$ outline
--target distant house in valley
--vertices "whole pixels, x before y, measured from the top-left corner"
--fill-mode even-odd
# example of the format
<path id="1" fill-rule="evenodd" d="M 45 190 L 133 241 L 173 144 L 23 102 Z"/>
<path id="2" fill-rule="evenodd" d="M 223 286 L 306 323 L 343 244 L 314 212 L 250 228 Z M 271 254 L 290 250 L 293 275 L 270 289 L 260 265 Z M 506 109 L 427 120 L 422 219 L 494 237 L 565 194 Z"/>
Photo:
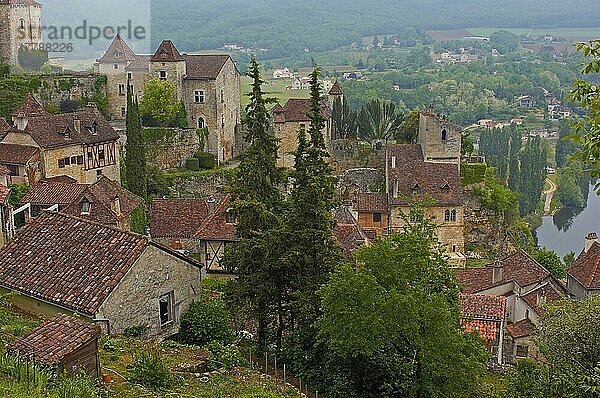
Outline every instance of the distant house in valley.
<path id="1" fill-rule="evenodd" d="M 567 271 L 567 288 L 572 295 L 577 299 L 582 299 L 588 296 L 596 294 L 600 294 L 600 244 L 596 233 L 592 232 L 586 236 L 584 243 L 584 247 L 582 251 Z"/>
<path id="2" fill-rule="evenodd" d="M 89 104 L 84 111 L 54 115 L 48 114 L 32 94 L 28 94 L 23 104 L 13 115 L 13 124 L 5 133 L 0 143 L 0 164 L 9 169 L 11 181 L 31 185 L 41 179 L 62 176 L 68 176 L 83 184 L 95 182 L 102 175 L 120 183 L 120 178 L 118 134 L 102 116 L 95 105 Z"/>
<path id="3" fill-rule="evenodd" d="M 295 77 L 294 76 L 294 74 L 288 69 L 290 68 L 284 68 L 282 69 L 276 69 L 274 70 L 272 75 L 274 79 L 291 78 Z"/>
<path id="4" fill-rule="evenodd" d="M 536 105 L 536 101 L 535 100 L 532 96 L 528 95 L 523 95 L 519 97 L 518 97 L 516 101 L 520 107 L 526 108 L 530 108 L 535 106 Z"/>
<path id="5" fill-rule="evenodd" d="M 310 85 L 311 79 L 310 77 L 294 77 L 291 84 L 290 89 L 293 90 L 308 90 L 310 89 Z"/>
<path id="6" fill-rule="evenodd" d="M 12 241 L 0 250 L 0 292 L 16 292 L 20 294 L 13 298 L 13 303 L 31 313 L 50 316 L 60 313 L 72 314 L 77 313 L 84 320 L 98 324 L 108 335 L 124 333 L 128 328 L 143 327 L 146 331 L 145 336 L 159 339 L 173 335 L 178 332 L 180 315 L 195 298 L 201 277 L 201 265 L 177 252 L 159 245 L 146 237 L 77 217 L 55 212 L 44 212 L 30 223 L 21 228 Z"/>
<path id="7" fill-rule="evenodd" d="M 467 294 L 463 293 L 459 295 L 461 318 L 461 323 L 467 332 L 474 332 L 479 334 L 484 341 L 487 349 L 492 353 L 495 362 L 501 364 L 503 356 L 503 346 L 506 311 L 506 298 L 502 296 L 496 296 L 477 294 Z"/>
<path id="8" fill-rule="evenodd" d="M 56 206 L 58 211 L 68 214 L 95 221 L 104 224 L 114 226 L 126 231 L 131 231 L 132 217 L 137 208 L 143 205 L 143 199 L 123 188 L 116 182 L 102 175 L 97 181 L 91 184 L 82 184 L 75 182 L 59 182 L 42 180 L 33 185 L 26 195 L 21 200 L 21 205 L 29 204 L 31 208 L 31 215 L 35 217 L 46 209 Z"/>
<path id="9" fill-rule="evenodd" d="M 7 351 L 13 355 L 30 359 L 38 365 L 47 368 L 53 369 L 59 374 L 63 373 L 70 375 L 82 372 L 96 379 L 100 376 L 100 366 L 98 352 L 98 339 L 100 335 L 100 328 L 94 323 L 59 313 L 49 319 L 28 333 L 20 337 L 8 347 Z"/>
<path id="10" fill-rule="evenodd" d="M 488 295 L 506 298 L 506 316 L 505 323 L 507 331 L 504 340 L 503 356 L 502 363 L 515 363 L 516 359 L 523 358 L 540 359 L 538 350 L 531 340 L 531 336 L 535 331 L 535 325 L 539 324 L 544 305 L 549 301 L 562 299 L 569 296 L 568 292 L 559 280 L 552 276 L 550 272 L 525 252 L 521 251 L 507 256 L 482 268 L 457 269 L 455 273 L 459 282 L 464 288 L 464 293 Z"/>

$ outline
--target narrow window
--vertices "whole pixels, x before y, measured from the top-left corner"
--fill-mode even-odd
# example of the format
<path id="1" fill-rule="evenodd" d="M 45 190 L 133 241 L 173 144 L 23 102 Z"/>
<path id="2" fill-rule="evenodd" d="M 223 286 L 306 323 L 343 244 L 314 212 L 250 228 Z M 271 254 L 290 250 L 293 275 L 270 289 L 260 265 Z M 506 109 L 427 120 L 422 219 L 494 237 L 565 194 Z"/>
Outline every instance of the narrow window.
<path id="1" fill-rule="evenodd" d="M 225 121 L 224 114 L 221 114 L 221 127 L 224 128 L 225 126 Z"/>
<path id="2" fill-rule="evenodd" d="M 441 139 L 442 141 L 446 141 L 447 139 L 447 130 L 445 127 L 443 130 L 442 128 L 441 135 Z"/>
<path id="3" fill-rule="evenodd" d="M 20 18 L 19 22 L 19 26 L 21 30 L 24 30 L 25 28 L 25 20 L 24 18 Z"/>
<path id="4" fill-rule="evenodd" d="M 81 214 L 88 214 L 90 213 L 91 203 L 86 200 L 82 202 L 82 207 Z"/>
<path id="5" fill-rule="evenodd" d="M 121 107 L 121 117 L 126 117 L 126 107 Z"/>
<path id="6" fill-rule="evenodd" d="M 456 210 L 452 210 L 450 213 L 450 221 L 455 222 L 456 222 L 456 214 L 457 216 Z"/>
<path id="7" fill-rule="evenodd" d="M 445 210 L 444 220 L 445 222 L 449 222 L 451 217 L 450 214 L 450 210 Z"/>
<path id="8" fill-rule="evenodd" d="M 163 326 L 173 321 L 173 309 L 174 293 L 172 290 L 171 292 L 161 295 L 159 299 L 160 326 Z"/>
<path id="9" fill-rule="evenodd" d="M 159 79 L 162 80 L 166 80 L 167 76 L 167 75 L 166 71 L 162 70 L 160 71 L 159 72 Z"/>
<path id="10" fill-rule="evenodd" d="M 120 97 L 121 96 L 124 96 L 126 94 L 125 89 L 125 84 L 119 84 L 118 88 L 119 92 Z"/>
<path id="11" fill-rule="evenodd" d="M 65 166 L 65 162 L 63 158 L 59 159 L 58 160 L 58 167 L 60 168 L 64 168 Z"/>
<path id="12" fill-rule="evenodd" d="M 84 160 L 82 159 L 84 159 L 83 155 L 78 155 L 77 157 L 76 164 L 79 165 L 83 165 Z"/>
<path id="13" fill-rule="evenodd" d="M 67 157 L 63 159 L 65 166 L 70 166 L 71 164 L 71 159 L 68 157 Z"/>
<path id="14" fill-rule="evenodd" d="M 104 160 L 105 158 L 105 154 L 104 149 L 99 149 L 98 152 L 98 159 L 100 160 Z"/>
<path id="15" fill-rule="evenodd" d="M 396 157 L 394 156 L 392 156 L 391 161 L 391 166 L 392 168 L 396 168 Z"/>
<path id="16" fill-rule="evenodd" d="M 77 156 L 71 156 L 70 160 L 70 164 L 72 165 L 76 165 L 77 163 Z"/>
<path id="17" fill-rule="evenodd" d="M 128 80 L 130 80 L 132 77 L 132 73 L 130 72 L 128 72 L 127 75 Z"/>
<path id="18" fill-rule="evenodd" d="M 373 221 L 374 223 L 378 223 L 381 222 L 382 216 L 381 218 L 381 213 L 377 212 L 375 213 L 373 213 Z"/>
<path id="19" fill-rule="evenodd" d="M 205 126 L 205 121 L 203 117 L 199 117 L 198 120 L 198 128 L 204 128 Z"/>
<path id="20" fill-rule="evenodd" d="M 118 64 L 113 64 L 113 67 L 116 71 L 118 68 Z"/>

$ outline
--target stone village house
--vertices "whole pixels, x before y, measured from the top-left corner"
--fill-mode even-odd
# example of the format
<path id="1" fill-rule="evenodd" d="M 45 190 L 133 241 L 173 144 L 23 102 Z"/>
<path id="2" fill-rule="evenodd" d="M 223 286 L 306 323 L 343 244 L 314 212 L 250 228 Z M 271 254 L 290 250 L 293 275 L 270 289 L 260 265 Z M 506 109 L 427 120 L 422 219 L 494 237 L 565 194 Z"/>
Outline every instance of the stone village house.
<path id="1" fill-rule="evenodd" d="M 50 316 L 60 313 L 72 314 L 76 313 L 84 320 L 98 324 L 105 334 L 121 334 L 128 328 L 142 326 L 147 329 L 146 337 L 162 339 L 178 332 L 180 315 L 197 295 L 201 278 L 201 265 L 177 252 L 159 245 L 146 237 L 72 216 L 54 212 L 45 212 L 30 223 L 24 226 L 10 243 L 0 249 L 0 292 L 14 291 L 20 294 L 13 299 L 14 304 L 34 314 Z"/>
<path id="2" fill-rule="evenodd" d="M 236 133 L 240 123 L 240 74 L 234 62 L 229 55 L 202 55 L 180 54 L 174 44 L 168 40 L 163 41 L 153 55 L 137 55 L 118 34 L 102 57 L 98 59 L 94 67 L 96 73 L 107 77 L 107 94 L 111 120 L 124 121 L 126 114 L 127 84 L 131 85 L 132 91 L 140 100 L 143 95 L 144 84 L 154 78 L 171 82 L 176 88 L 176 99 L 183 102 L 187 111 L 189 128 L 208 128 L 208 136 L 205 150 L 213 154 L 219 162 L 231 159 L 236 153 Z"/>
<path id="3" fill-rule="evenodd" d="M 18 53 L 21 46 L 28 45 L 35 47 L 43 44 L 42 25 L 42 5 L 34 0 L 0 0 L 0 64 L 4 63 L 14 66 L 19 65 Z"/>
<path id="4" fill-rule="evenodd" d="M 588 296 L 595 294 L 600 294 L 600 244 L 596 233 L 592 232 L 586 236 L 583 250 L 567 270 L 567 288 L 572 295 L 577 299 L 583 299 Z"/>
<path id="5" fill-rule="evenodd" d="M 12 116 L 13 124 L 4 134 L 0 142 L 0 164 L 10 171 L 10 182 L 32 184 L 39 180 L 63 176 L 67 176 L 83 184 L 93 183 L 103 175 L 120 184 L 119 151 L 119 136 L 111 126 L 101 115 L 95 105 L 87 105 L 85 110 L 71 113 L 55 115 L 48 114 L 32 94 L 28 94 L 22 106 Z"/>

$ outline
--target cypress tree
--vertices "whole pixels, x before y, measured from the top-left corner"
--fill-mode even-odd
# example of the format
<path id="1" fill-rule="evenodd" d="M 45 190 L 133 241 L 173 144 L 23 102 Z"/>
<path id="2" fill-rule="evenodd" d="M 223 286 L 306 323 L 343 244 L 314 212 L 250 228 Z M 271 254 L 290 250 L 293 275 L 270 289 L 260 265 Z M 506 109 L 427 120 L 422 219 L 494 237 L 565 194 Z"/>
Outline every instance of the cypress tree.
<path id="1" fill-rule="evenodd" d="M 127 136 L 125 161 L 126 167 L 126 179 L 129 191 L 147 200 L 147 185 L 146 164 L 144 142 L 143 134 L 137 98 L 134 99 L 131 92 L 131 87 L 128 80 L 127 103 L 126 126 L 126 138 Z"/>

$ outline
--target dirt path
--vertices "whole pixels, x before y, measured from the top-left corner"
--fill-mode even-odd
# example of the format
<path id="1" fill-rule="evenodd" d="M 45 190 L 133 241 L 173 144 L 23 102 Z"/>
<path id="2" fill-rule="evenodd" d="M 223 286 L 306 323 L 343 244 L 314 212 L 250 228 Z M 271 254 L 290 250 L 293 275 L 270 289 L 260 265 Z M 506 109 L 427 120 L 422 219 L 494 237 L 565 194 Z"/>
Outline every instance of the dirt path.
<path id="1" fill-rule="evenodd" d="M 557 185 L 551 180 L 547 178 L 546 180 L 550 185 L 550 189 L 549 189 L 543 192 L 546 196 L 546 198 L 544 208 L 544 215 L 549 215 L 550 213 L 551 202 L 554 194 L 557 189 Z"/>

